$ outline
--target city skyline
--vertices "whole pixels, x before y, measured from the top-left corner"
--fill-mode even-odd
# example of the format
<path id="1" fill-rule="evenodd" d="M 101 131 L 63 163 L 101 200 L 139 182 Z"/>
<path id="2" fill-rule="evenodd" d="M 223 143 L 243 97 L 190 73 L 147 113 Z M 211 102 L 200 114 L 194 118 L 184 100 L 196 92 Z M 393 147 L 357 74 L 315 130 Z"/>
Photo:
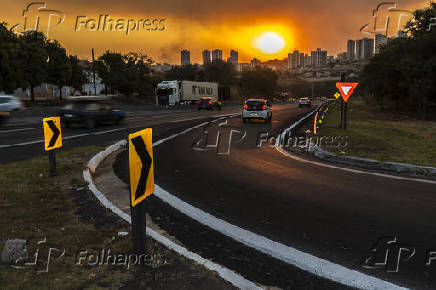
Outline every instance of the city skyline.
<path id="1" fill-rule="evenodd" d="M 373 11 L 379 2 L 357 0 L 352 3 L 344 0 L 338 0 L 326 3 L 310 0 L 303 4 L 293 1 L 285 3 L 278 1 L 267 3 L 260 1 L 222 1 L 213 4 L 214 9 L 210 9 L 211 5 L 210 1 L 199 3 L 185 0 L 182 5 L 174 0 L 168 0 L 166 4 L 136 2 L 132 0 L 126 0 L 123 4 L 95 1 L 91 3 L 79 0 L 74 4 L 54 0 L 46 3 L 48 8 L 60 10 L 65 19 L 61 24 L 50 28 L 50 38 L 58 40 L 71 53 L 90 60 L 91 48 L 95 49 L 96 55 L 102 55 L 107 49 L 124 53 L 134 50 L 148 55 L 158 62 L 179 63 L 179 52 L 184 49 L 192 50 L 191 63 L 202 63 L 202 53 L 203 48 L 219 47 L 224 51 L 229 51 L 234 48 L 239 51 L 239 61 L 248 62 L 255 57 L 263 61 L 270 59 L 285 59 L 288 53 L 296 49 L 308 51 L 321 47 L 333 55 L 344 51 L 343 39 L 355 39 L 367 36 L 360 31 L 361 27 L 371 21 Z M 82 20 L 98 20 L 100 15 L 108 15 L 114 19 L 141 21 L 145 19 L 163 20 L 162 25 L 163 30 L 139 30 L 128 33 L 121 31 L 94 31 L 84 28 L 84 24 L 75 30 L 79 14 Z M 10 25 L 23 24 L 23 11 L 29 3 L 23 0 L 5 3 L 1 19 Z M 270 31 L 279 34 L 284 40 L 283 48 L 273 53 L 266 53 L 257 46 L 256 40 L 261 34 Z M 399 5 L 402 9 L 413 10 L 426 6 L 427 0 L 404 0 Z M 35 16 L 29 10 L 28 20 Z M 308 17 L 317 11 L 317 17 Z M 347 13 L 337 13 L 341 11 L 347 11 Z M 46 20 L 41 17 L 41 23 Z"/>

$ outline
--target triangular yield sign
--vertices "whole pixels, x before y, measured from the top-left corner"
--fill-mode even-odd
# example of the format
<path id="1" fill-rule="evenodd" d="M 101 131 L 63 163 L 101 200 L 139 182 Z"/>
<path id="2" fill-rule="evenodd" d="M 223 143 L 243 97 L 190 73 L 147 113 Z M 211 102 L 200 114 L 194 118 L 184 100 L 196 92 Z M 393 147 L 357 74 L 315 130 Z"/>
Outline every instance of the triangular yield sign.
<path id="1" fill-rule="evenodd" d="M 341 94 L 342 97 L 345 102 L 347 102 L 349 98 L 353 93 L 354 89 L 358 86 L 358 83 L 336 83 L 336 85 Z"/>

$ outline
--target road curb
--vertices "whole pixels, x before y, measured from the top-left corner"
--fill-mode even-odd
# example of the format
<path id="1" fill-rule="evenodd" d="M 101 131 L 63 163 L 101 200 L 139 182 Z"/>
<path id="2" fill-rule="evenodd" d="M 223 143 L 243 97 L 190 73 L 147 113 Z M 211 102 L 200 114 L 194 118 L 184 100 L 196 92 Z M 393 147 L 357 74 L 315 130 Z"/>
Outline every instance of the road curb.
<path id="1" fill-rule="evenodd" d="M 191 252 L 187 249 L 175 243 L 151 229 L 147 227 L 146 234 L 166 247 L 187 258 L 205 267 L 209 270 L 217 272 L 219 276 L 230 283 L 234 286 L 240 289 L 262 289 L 262 288 L 233 271 L 225 267 L 206 259 L 195 253 Z M 83 172 L 83 178 L 88 184 L 89 189 L 104 207 L 109 209 L 129 224 L 131 223 L 131 217 L 113 204 L 102 192 L 100 192 L 94 183 L 92 176 L 95 172 L 99 165 L 105 158 L 127 145 L 127 140 L 120 140 L 120 141 L 108 147 L 94 156 L 88 163 L 87 168 Z M 192 128 L 187 129 L 176 135 L 182 134 L 205 125 L 205 122 Z M 167 138 L 157 141 L 152 145 L 155 146 L 175 137 Z"/>
<path id="2" fill-rule="evenodd" d="M 156 190 L 155 195 L 163 201 L 189 217 L 245 245 L 298 268 L 320 277 L 348 286 L 361 289 L 408 289 L 383 280 L 345 267 L 317 257 L 269 239 L 233 225 L 210 214 L 183 201 L 156 185 L 155 186 Z M 209 269 L 217 271 L 219 275 L 237 287 L 243 289 L 261 289 L 252 282 L 246 280 L 234 272 L 219 265 L 211 263 L 213 265 L 205 264 L 206 260 L 194 253 L 188 252 L 187 248 L 177 249 L 177 245 L 168 244 L 168 240 L 160 235 L 160 239 L 167 242 L 166 247 L 176 247 L 174 250 L 183 255 L 199 263 L 204 265 Z M 130 217 L 112 204 L 96 187 L 92 182 L 92 177 L 89 169 L 84 171 L 84 177 L 90 184 L 90 188 L 103 205 L 107 207 L 127 221 Z M 153 143 L 153 147 L 181 135 L 200 127 L 207 122 L 201 124 L 187 129 L 181 132 Z M 279 136 L 284 136 L 314 113 L 317 109 L 296 122 Z M 152 236 L 152 233 L 158 235 L 154 231 L 147 229 L 147 235 Z M 224 117 L 211 121 L 215 122 L 226 117 Z M 99 156 L 109 156 L 105 153 Z M 277 144 L 281 138 L 277 138 Z M 188 256 L 184 251 L 190 253 Z M 124 214 L 124 218 L 119 213 Z M 232 277 L 227 277 L 227 275 L 232 275 Z M 101 157 L 95 159 L 98 161 Z"/>
<path id="3" fill-rule="evenodd" d="M 405 173 L 415 175 L 423 175 L 436 177 L 436 167 L 430 167 L 418 166 L 410 164 L 402 163 L 388 162 L 378 161 L 373 159 L 363 158 L 351 156 L 340 156 L 333 153 L 325 150 L 317 145 L 312 146 L 310 151 L 311 155 L 321 160 L 334 163 L 341 164 L 369 169 L 399 173 Z"/>

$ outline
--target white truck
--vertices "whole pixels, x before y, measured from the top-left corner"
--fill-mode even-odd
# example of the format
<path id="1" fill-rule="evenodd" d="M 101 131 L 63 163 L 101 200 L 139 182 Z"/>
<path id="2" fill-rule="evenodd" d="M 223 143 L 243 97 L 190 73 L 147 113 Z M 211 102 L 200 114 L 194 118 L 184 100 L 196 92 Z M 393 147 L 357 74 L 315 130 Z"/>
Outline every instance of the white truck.
<path id="1" fill-rule="evenodd" d="M 165 81 L 158 84 L 156 90 L 156 105 L 176 105 L 184 103 L 191 103 L 195 101 L 199 100 L 203 97 L 214 97 L 218 99 L 218 83 L 208 82 L 180 81 L 175 80 L 171 81 Z"/>

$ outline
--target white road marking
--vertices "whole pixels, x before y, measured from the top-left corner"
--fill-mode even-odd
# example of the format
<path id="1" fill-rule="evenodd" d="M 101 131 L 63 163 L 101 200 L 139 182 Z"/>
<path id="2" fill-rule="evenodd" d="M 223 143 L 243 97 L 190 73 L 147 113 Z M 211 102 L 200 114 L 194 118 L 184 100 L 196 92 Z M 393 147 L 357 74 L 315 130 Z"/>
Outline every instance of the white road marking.
<path id="1" fill-rule="evenodd" d="M 105 134 L 123 130 L 127 129 L 125 128 L 119 128 L 117 129 L 116 129 L 105 131 L 91 133 L 81 134 L 69 136 L 62 137 L 63 140 L 68 140 L 83 137 L 97 135 Z M 35 144 L 44 142 L 44 140 L 35 140 L 33 141 L 25 142 L 21 143 L 4 145 L 0 145 L 0 149 L 17 146 L 23 146 Z"/>
<path id="2" fill-rule="evenodd" d="M 231 224 L 197 208 L 181 200 L 163 189 L 156 184 L 154 193 L 157 197 L 191 218 L 231 238 L 257 250 L 313 274 L 345 285 L 362 289 L 406 289 L 391 283 L 339 265 L 266 238 Z M 169 140 L 198 128 L 209 123 L 204 121 L 204 123 L 157 141 L 153 143 L 153 147 L 157 146 Z M 114 213 L 121 210 L 117 208 L 104 197 Z M 90 188 L 97 190 L 94 184 L 90 184 Z M 221 119 L 216 119 L 215 122 Z"/>
<path id="3" fill-rule="evenodd" d="M 27 131 L 32 130 L 37 128 L 21 128 L 23 129 L 18 129 L 10 130 L 0 131 L 0 135 L 2 133 L 9 133 L 14 132 Z"/>
<path id="4" fill-rule="evenodd" d="M 175 243 L 151 229 L 147 227 L 146 230 L 146 234 L 166 247 L 187 258 L 194 261 L 212 271 L 216 271 L 222 278 L 240 289 L 254 289 L 258 290 L 263 289 L 254 283 L 248 280 L 231 270 L 204 258 Z M 123 146 L 125 146 L 127 142 L 126 140 L 122 140 L 107 148 L 99 153 L 91 159 L 88 165 L 88 170 L 83 171 L 84 180 L 88 183 L 88 187 L 94 195 L 100 202 L 104 206 L 109 209 L 130 224 L 131 222 L 131 217 L 107 199 L 105 195 L 98 190 L 93 181 L 90 171 L 94 173 L 97 166 L 108 156 Z"/>
<path id="5" fill-rule="evenodd" d="M 277 141 L 275 145 L 275 149 L 282 154 L 297 161 L 301 162 L 308 163 L 332 169 L 337 169 L 357 174 L 363 174 L 377 176 L 387 178 L 400 180 L 404 180 L 418 182 L 432 184 L 436 184 L 436 180 L 402 177 L 393 175 L 374 172 L 366 171 L 344 167 L 332 165 L 327 163 L 315 161 L 310 160 L 299 157 L 283 149 L 283 147 L 278 144 L 283 137 L 284 139 L 285 134 L 291 131 L 300 123 L 314 113 L 313 111 L 302 118 L 283 131 L 283 133 L 276 139 Z"/>

